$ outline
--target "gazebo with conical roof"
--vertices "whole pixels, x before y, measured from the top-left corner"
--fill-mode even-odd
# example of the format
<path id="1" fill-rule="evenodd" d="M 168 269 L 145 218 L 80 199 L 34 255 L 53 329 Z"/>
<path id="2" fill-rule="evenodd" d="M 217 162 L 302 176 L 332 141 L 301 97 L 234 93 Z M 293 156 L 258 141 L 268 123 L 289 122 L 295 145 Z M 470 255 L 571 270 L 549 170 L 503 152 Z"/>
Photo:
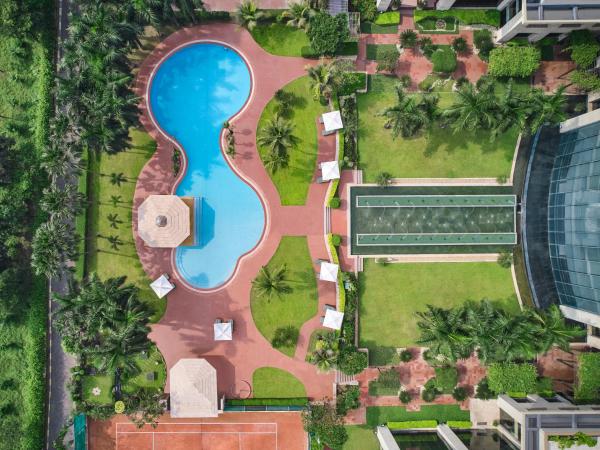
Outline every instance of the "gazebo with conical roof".
<path id="1" fill-rule="evenodd" d="M 177 247 L 182 244 L 190 234 L 190 209 L 182 199 L 174 195 L 149 195 L 138 209 L 138 234 L 148 246 L 162 248 L 172 248 Z"/>

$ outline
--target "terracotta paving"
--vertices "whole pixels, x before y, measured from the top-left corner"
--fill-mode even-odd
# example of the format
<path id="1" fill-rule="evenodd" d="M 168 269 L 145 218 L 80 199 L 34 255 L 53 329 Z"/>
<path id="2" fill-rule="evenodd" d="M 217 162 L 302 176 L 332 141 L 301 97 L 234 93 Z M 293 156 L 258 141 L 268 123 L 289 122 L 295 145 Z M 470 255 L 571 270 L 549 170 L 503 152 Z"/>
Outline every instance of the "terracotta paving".
<path id="1" fill-rule="evenodd" d="M 570 80 L 569 75 L 576 67 L 575 63 L 569 60 L 565 61 L 542 61 L 539 68 L 535 73 L 533 82 L 535 87 L 540 88 L 546 91 L 551 92 L 557 89 L 559 86 L 564 85 L 570 86 Z M 578 93 L 577 89 L 573 86 L 567 88 L 567 92 L 572 93 Z"/>
<path id="2" fill-rule="evenodd" d="M 410 404 L 406 406 L 409 411 L 419 411 L 422 405 L 433 404 L 458 404 L 450 395 L 440 395 L 435 401 L 430 403 L 424 402 L 420 396 L 421 387 L 431 378 L 435 375 L 434 369 L 421 358 L 421 348 L 412 348 L 413 354 L 419 356 L 407 363 L 403 363 L 393 368 L 398 372 L 402 386 L 414 396 Z M 366 407 L 373 406 L 404 406 L 397 396 L 383 396 L 373 397 L 368 394 L 368 383 L 378 378 L 380 371 L 385 368 L 370 367 L 356 377 L 360 384 L 360 395 L 361 407 L 350 412 L 345 419 L 347 423 L 364 423 L 366 419 Z M 458 371 L 458 385 L 466 388 L 469 393 L 473 393 L 475 387 L 486 374 L 486 369 L 481 365 L 476 357 L 472 355 L 469 359 L 459 361 L 456 366 Z M 469 399 L 459 403 L 462 409 L 468 409 Z"/>
<path id="3" fill-rule="evenodd" d="M 164 415 L 157 427 L 145 426 L 139 429 L 123 415 L 118 415 L 107 421 L 98 421 L 90 420 L 88 430 L 89 448 L 96 450 L 159 450 L 176 449 L 221 450 L 241 449 L 248 450 L 305 450 L 307 443 L 307 436 L 303 429 L 300 414 L 296 412 L 277 413 L 252 412 L 254 413 L 225 413 L 215 419 L 173 419 Z"/>
<path id="4" fill-rule="evenodd" d="M 236 25 L 219 23 L 181 29 L 159 44 L 141 66 L 137 80 L 137 92 L 142 98 L 151 73 L 161 59 L 178 46 L 198 40 L 218 40 L 237 49 L 247 60 L 253 72 L 253 90 L 247 106 L 231 121 L 235 127 L 238 155 L 230 164 L 261 196 L 268 218 L 268 224 L 262 241 L 251 253 L 242 258 L 232 279 L 221 288 L 211 292 L 202 292 L 187 287 L 172 266 L 172 251 L 146 247 L 137 235 L 137 208 L 148 195 L 172 193 L 176 187 L 171 174 L 171 157 L 173 145 L 156 129 L 150 119 L 144 98 L 141 107 L 143 124 L 158 143 L 158 150 L 139 175 L 134 199 L 133 226 L 138 254 L 145 270 L 151 278 L 167 272 L 176 280 L 177 288 L 169 295 L 167 310 L 161 321 L 152 327 L 150 338 L 156 342 L 170 368 L 182 357 L 204 357 L 217 368 L 219 393 L 231 396 L 248 396 L 254 369 L 265 366 L 274 366 L 290 371 L 303 382 L 310 397 L 321 398 L 332 394 L 333 374 L 322 374 L 304 360 L 310 334 L 319 324 L 318 315 L 301 328 L 298 351 L 293 359 L 273 349 L 253 323 L 250 307 L 250 293 L 251 283 L 261 266 L 269 262 L 283 235 L 306 235 L 312 259 L 328 257 L 324 236 L 324 201 L 328 184 L 311 183 L 305 206 L 282 207 L 278 193 L 260 159 L 255 146 L 257 124 L 263 109 L 276 91 L 292 80 L 305 74 L 305 66 L 317 62 L 296 58 L 277 57 L 264 52 L 247 32 Z M 234 319 L 234 340 L 229 342 L 214 342 L 212 324 L 216 318 Z M 335 304 L 335 284 L 318 281 L 319 313 L 325 304 Z M 319 139 L 319 161 L 333 159 L 335 150 L 335 135 Z"/>
<path id="5" fill-rule="evenodd" d="M 554 389 L 559 392 L 567 392 L 572 389 L 572 385 L 575 380 L 577 363 L 577 356 L 580 351 L 586 347 L 582 345 L 580 349 L 577 344 L 573 344 L 570 352 L 566 352 L 557 347 L 553 347 L 547 354 L 537 357 L 537 365 L 540 376 L 551 377 L 554 381 Z"/>

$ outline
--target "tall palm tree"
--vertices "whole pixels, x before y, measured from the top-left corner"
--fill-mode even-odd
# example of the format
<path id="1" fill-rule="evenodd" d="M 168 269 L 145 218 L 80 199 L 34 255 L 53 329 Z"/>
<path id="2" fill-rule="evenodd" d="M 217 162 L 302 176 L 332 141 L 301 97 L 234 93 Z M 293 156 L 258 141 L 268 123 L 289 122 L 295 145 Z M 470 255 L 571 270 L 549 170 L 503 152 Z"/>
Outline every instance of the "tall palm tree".
<path id="1" fill-rule="evenodd" d="M 124 15 L 129 21 L 133 21 L 142 26 L 147 24 L 158 27 L 159 23 L 157 11 L 161 5 L 161 0 L 130 0 L 121 3 L 119 6 Z"/>
<path id="2" fill-rule="evenodd" d="M 82 169 L 82 166 L 80 153 L 73 153 L 71 148 L 67 148 L 56 144 L 52 144 L 43 150 L 42 155 L 42 160 L 41 165 L 46 171 L 52 180 L 72 175 L 76 175 L 80 173 Z"/>
<path id="3" fill-rule="evenodd" d="M 284 11 L 280 16 L 283 21 L 285 21 L 286 25 L 302 29 L 307 29 L 309 25 L 309 21 L 312 16 L 314 16 L 315 12 L 309 5 L 308 1 L 304 0 L 305 1 L 290 4 L 288 10 Z"/>
<path id="4" fill-rule="evenodd" d="M 334 65 L 330 63 L 321 63 L 314 66 L 307 66 L 306 68 L 310 86 L 313 93 L 313 98 L 318 101 L 322 98 L 329 99 L 339 84 L 339 74 Z"/>
<path id="5" fill-rule="evenodd" d="M 48 278 L 57 277 L 67 266 L 68 261 L 76 256 L 77 252 L 77 244 L 79 239 L 73 228 L 65 222 L 52 217 L 50 220 L 39 226 L 34 235 L 32 242 L 32 252 L 31 265 L 37 275 L 44 275 Z"/>
<path id="6" fill-rule="evenodd" d="M 244 0 L 238 7 L 235 14 L 238 22 L 241 26 L 251 31 L 255 28 L 260 20 L 264 15 L 260 10 L 259 12 L 257 5 L 251 0 Z"/>
<path id="7" fill-rule="evenodd" d="M 566 116 L 565 108 L 566 104 L 566 97 L 564 93 L 567 87 L 563 85 L 558 88 L 553 94 L 547 95 L 540 89 L 533 89 L 528 97 L 528 103 L 531 108 L 527 120 L 528 127 L 532 132 L 536 132 L 543 124 L 555 125 L 565 120 Z"/>
<path id="8" fill-rule="evenodd" d="M 428 346 L 434 355 L 441 355 L 452 361 L 468 357 L 471 353 L 472 349 L 469 344 L 468 338 L 463 331 L 462 328 L 464 321 L 463 311 L 456 309 L 446 310 L 431 305 L 427 305 L 427 310 L 423 312 L 416 312 L 419 319 L 417 326 L 421 333 L 418 343 Z"/>
<path id="9" fill-rule="evenodd" d="M 426 112 L 423 108 L 419 107 L 413 96 L 407 95 L 400 84 L 396 85 L 397 101 L 395 105 L 387 108 L 381 113 L 386 119 L 385 128 L 391 128 L 394 139 L 400 135 L 406 138 L 413 136 L 425 127 L 430 121 L 428 115 L 430 111 Z M 431 105 L 432 97 L 430 97 L 426 105 L 428 109 Z"/>
<path id="10" fill-rule="evenodd" d="M 477 90 L 470 84 L 465 84 L 458 90 L 455 103 L 448 108 L 443 113 L 450 121 L 455 133 L 463 131 L 473 131 L 477 129 L 492 129 L 496 124 L 498 119 L 497 110 L 497 100 L 493 91 L 493 87 Z"/>
<path id="11" fill-rule="evenodd" d="M 288 150 L 297 144 L 298 140 L 296 136 L 293 134 L 294 126 L 290 121 L 286 120 L 280 116 L 277 115 L 267 123 L 264 128 L 260 130 L 257 141 L 259 145 L 268 148 L 271 154 L 287 156 Z"/>
<path id="12" fill-rule="evenodd" d="M 252 281 L 253 288 L 258 296 L 265 298 L 269 301 L 276 296 L 280 296 L 285 293 L 289 293 L 291 289 L 287 281 L 287 275 L 286 277 L 287 267 L 284 265 L 274 269 L 270 269 L 266 266 L 261 267 L 258 276 Z"/>
<path id="13" fill-rule="evenodd" d="M 548 352 L 554 344 L 566 351 L 569 349 L 569 344 L 575 339 L 585 335 L 585 330 L 581 329 L 576 326 L 567 324 L 559 308 L 555 305 L 551 305 L 546 311 L 529 310 L 533 331 L 535 334 L 535 343 L 539 352 L 544 353 Z"/>
<path id="14" fill-rule="evenodd" d="M 270 152 L 263 157 L 263 163 L 265 167 L 269 171 L 274 174 L 279 170 L 287 167 L 289 162 L 289 155 Z"/>
<path id="15" fill-rule="evenodd" d="M 322 372 L 327 372 L 331 370 L 336 366 L 338 357 L 338 353 L 331 349 L 323 349 L 319 350 L 312 352 L 309 358 L 310 363 L 317 366 L 318 370 Z"/>
<path id="16" fill-rule="evenodd" d="M 43 195 L 40 202 L 41 208 L 50 215 L 62 220 L 63 219 L 76 216 L 82 212 L 86 200 L 84 195 L 78 191 L 77 187 L 73 184 L 66 184 L 62 189 L 53 183 L 50 187 L 43 190 Z"/>
<path id="17" fill-rule="evenodd" d="M 497 111 L 498 119 L 492 129 L 491 139 L 494 140 L 499 136 L 511 128 L 515 127 L 520 130 L 524 128 L 527 115 L 528 103 L 522 96 L 515 93 L 513 87 L 513 83 L 511 79 L 507 84 L 505 93 L 497 104 Z"/>

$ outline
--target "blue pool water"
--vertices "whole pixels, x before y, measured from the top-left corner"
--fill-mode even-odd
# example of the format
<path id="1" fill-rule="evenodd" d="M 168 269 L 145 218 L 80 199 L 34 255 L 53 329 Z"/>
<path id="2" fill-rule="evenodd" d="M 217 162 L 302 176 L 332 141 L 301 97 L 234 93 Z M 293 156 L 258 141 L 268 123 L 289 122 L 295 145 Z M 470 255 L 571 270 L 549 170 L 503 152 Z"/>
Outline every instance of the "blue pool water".
<path id="1" fill-rule="evenodd" d="M 250 93 L 251 81 L 249 70 L 241 57 L 235 51 L 217 44 L 202 43 L 188 46 L 176 52 L 162 63 L 155 74 L 150 91 L 150 105 L 155 119 L 163 130 L 180 143 L 187 155 L 188 165 L 186 173 L 177 189 L 176 195 L 198 197 L 196 231 L 196 247 L 179 247 L 176 251 L 176 265 L 181 276 L 192 285 L 199 288 L 214 288 L 224 283 L 232 274 L 239 258 L 258 243 L 264 227 L 264 214 L 262 205 L 255 191 L 236 175 L 225 160 L 220 148 L 219 138 L 223 123 L 242 108 Z"/>

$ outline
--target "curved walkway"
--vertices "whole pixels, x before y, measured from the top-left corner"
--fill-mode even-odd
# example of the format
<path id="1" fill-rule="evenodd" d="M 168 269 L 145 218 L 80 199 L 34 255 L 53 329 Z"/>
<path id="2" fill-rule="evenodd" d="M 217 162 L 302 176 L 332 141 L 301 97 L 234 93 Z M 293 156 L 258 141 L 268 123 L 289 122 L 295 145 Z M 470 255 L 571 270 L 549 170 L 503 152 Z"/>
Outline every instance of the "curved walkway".
<path id="1" fill-rule="evenodd" d="M 236 131 L 237 155 L 231 163 L 259 192 L 263 200 L 269 220 L 264 238 L 255 250 L 241 260 L 234 276 L 224 287 L 209 293 L 191 289 L 178 281 L 177 288 L 169 295 L 167 310 L 161 321 L 152 327 L 150 338 L 156 342 L 170 368 L 182 357 L 204 357 L 217 368 L 219 394 L 229 396 L 246 395 L 255 369 L 264 366 L 273 366 L 290 371 L 304 383 L 309 397 L 320 398 L 332 395 L 333 373 L 321 374 L 304 360 L 310 334 L 319 322 L 317 318 L 313 318 L 302 327 L 295 357 L 291 358 L 274 349 L 255 326 L 250 309 L 250 295 L 251 283 L 260 267 L 268 263 L 284 235 L 306 236 L 312 258 L 327 258 L 323 227 L 324 202 L 327 185 L 312 183 L 304 206 L 282 206 L 278 193 L 260 159 L 255 145 L 257 123 L 264 108 L 276 91 L 291 81 L 305 74 L 305 66 L 316 62 L 299 58 L 276 57 L 267 53 L 258 46 L 248 32 L 233 24 L 219 23 L 181 29 L 160 43 L 142 64 L 136 82 L 136 90 L 142 99 L 140 120 L 158 144 L 156 153 L 143 169 L 138 179 L 134 198 L 133 227 L 137 250 L 144 269 L 151 278 L 169 272 L 177 281 L 177 273 L 172 264 L 172 249 L 153 249 L 145 246 L 137 234 L 137 208 L 148 195 L 173 193 L 176 187 L 173 181 L 171 159 L 173 145 L 156 128 L 150 119 L 144 95 L 153 70 L 163 57 L 179 46 L 199 40 L 213 40 L 220 41 L 238 50 L 251 66 L 254 84 L 249 103 L 232 121 Z M 231 318 L 235 322 L 234 340 L 229 342 L 214 342 L 213 337 L 213 322 L 216 317 Z M 325 304 L 335 302 L 335 284 L 318 282 L 319 313 Z M 319 151 L 319 162 L 329 157 Z M 331 145 L 327 145 L 323 149 L 326 154 Z"/>

